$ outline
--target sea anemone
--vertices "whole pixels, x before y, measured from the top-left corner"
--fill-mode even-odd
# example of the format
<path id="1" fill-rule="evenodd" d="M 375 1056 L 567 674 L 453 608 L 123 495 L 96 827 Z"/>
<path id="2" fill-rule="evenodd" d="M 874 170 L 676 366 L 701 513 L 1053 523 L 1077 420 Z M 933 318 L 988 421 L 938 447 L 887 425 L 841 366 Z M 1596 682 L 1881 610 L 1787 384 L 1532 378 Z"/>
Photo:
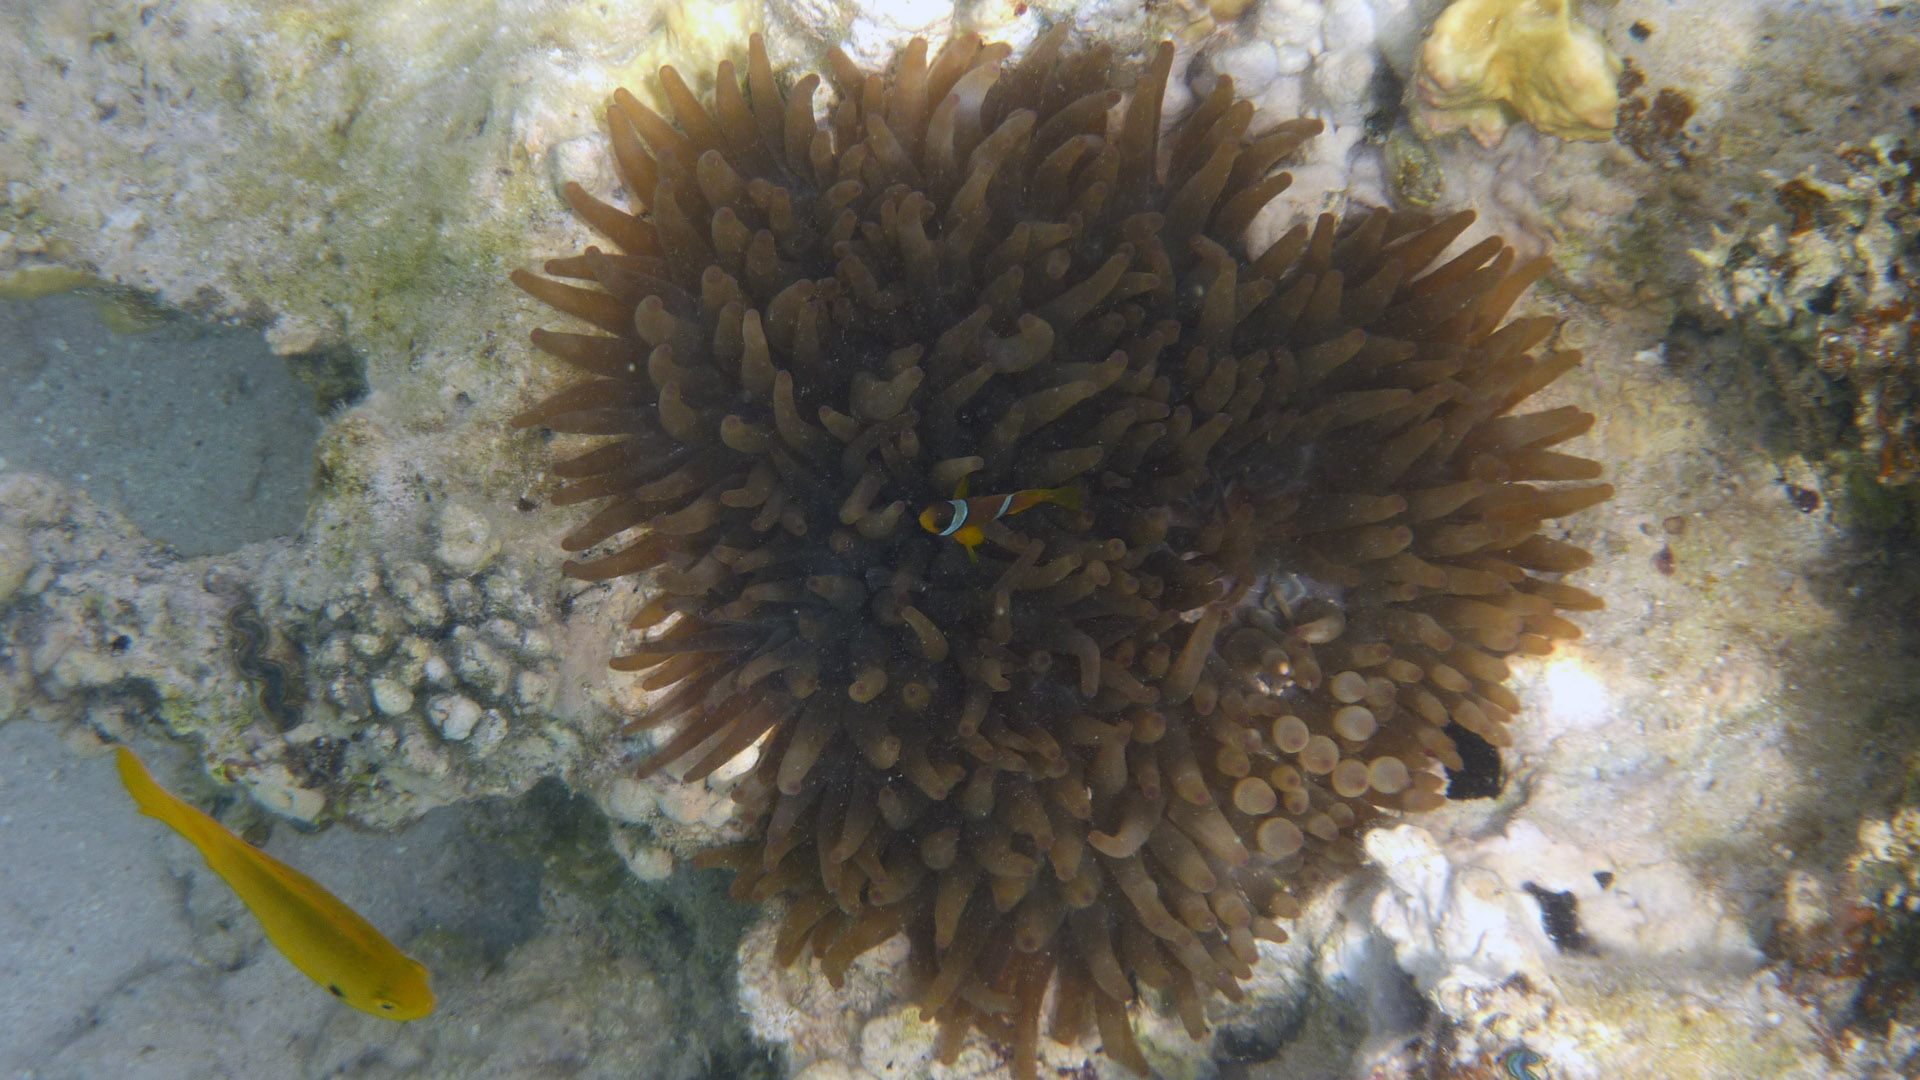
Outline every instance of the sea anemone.
<path id="1" fill-rule="evenodd" d="M 736 897 L 787 902 L 776 948 L 784 963 L 812 953 L 837 986 L 857 955 L 904 932 L 913 991 L 949 1059 L 974 1029 L 1010 1048 L 1017 1074 L 1033 1076 L 1041 1027 L 1065 1043 L 1096 1026 L 1106 1055 L 1144 1073 L 1128 1011 L 1151 990 L 1200 1038 L 1211 994 L 1234 996 L 1315 871 L 1356 861 L 1355 834 L 1384 817 L 1439 805 L 1452 723 L 1500 746 L 1517 707 L 1506 660 L 1578 634 L 1560 611 L 1598 607 L 1595 597 L 1550 578 L 1590 561 L 1540 525 L 1609 497 L 1594 463 L 1547 449 L 1588 429 L 1593 418 L 1575 407 L 1513 411 L 1579 360 L 1573 351 L 1536 352 L 1555 322 L 1502 317 L 1543 269 L 1490 238 L 1433 267 L 1472 219 L 1366 210 L 1297 226 L 1257 254 L 1243 249 L 1249 223 L 1289 180 L 1273 168 L 1321 128 L 1299 119 L 1253 135 L 1254 109 L 1226 79 L 1163 133 L 1162 102 L 1175 51 L 1162 43 L 1124 94 L 1108 48 L 1069 52 L 1062 26 L 1009 63 L 1010 48 L 959 35 L 934 54 L 915 39 L 883 75 L 831 54 L 837 105 L 816 121 L 817 74 L 782 89 L 756 36 L 743 85 L 726 62 L 705 105 L 671 67 L 659 74 L 675 123 L 619 90 L 607 112 L 629 210 L 567 185 L 569 205 L 613 244 L 513 275 L 520 288 L 604 333 L 533 332 L 535 346 L 589 375 L 516 420 L 606 441 L 557 465 L 557 504 L 600 504 L 565 540 L 568 576 L 591 582 L 644 574 L 655 584 L 613 666 L 657 696 L 627 728 L 667 732 L 640 774 L 673 764 L 693 781 L 757 746 L 757 763 L 735 792 L 753 839 L 710 856 L 737 871 Z M 1015 515 L 975 514 L 976 545 L 934 529 L 964 483 L 974 499 L 1047 489 L 1059 496 Z"/>

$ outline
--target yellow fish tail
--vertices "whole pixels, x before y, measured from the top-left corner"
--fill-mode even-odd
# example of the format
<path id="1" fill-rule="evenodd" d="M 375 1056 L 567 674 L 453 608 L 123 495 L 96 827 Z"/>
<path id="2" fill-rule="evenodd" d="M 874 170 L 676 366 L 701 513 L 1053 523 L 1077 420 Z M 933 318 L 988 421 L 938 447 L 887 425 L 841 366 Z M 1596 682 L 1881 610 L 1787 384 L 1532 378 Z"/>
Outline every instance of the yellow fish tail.
<path id="1" fill-rule="evenodd" d="M 1075 484 L 1061 487 L 1043 490 L 1041 494 L 1047 499 L 1062 507 L 1072 510 L 1081 510 L 1083 502 L 1083 489 Z"/>
<path id="2" fill-rule="evenodd" d="M 161 787 L 141 761 L 127 747 L 121 746 L 115 750 L 116 763 L 120 778 L 142 814 L 162 821 L 192 843 L 205 856 L 212 855 L 210 848 L 217 843 L 217 835 L 229 832 L 215 820 Z"/>

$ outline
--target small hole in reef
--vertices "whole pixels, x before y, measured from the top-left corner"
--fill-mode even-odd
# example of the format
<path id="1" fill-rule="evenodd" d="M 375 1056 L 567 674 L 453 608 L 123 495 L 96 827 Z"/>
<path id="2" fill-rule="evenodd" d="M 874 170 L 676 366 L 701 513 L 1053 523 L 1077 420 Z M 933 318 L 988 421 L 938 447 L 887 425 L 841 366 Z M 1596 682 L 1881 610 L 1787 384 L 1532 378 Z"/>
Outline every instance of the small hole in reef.
<path id="1" fill-rule="evenodd" d="M 1446 769 L 1449 780 L 1446 797 L 1452 800 L 1496 798 L 1504 787 L 1504 768 L 1498 749 L 1477 734 L 1455 723 L 1447 726 L 1443 731 L 1453 742 L 1463 762 L 1463 769 Z"/>
<path id="2" fill-rule="evenodd" d="M 1376 105 L 1365 117 L 1363 130 L 1368 141 L 1378 143 L 1385 140 L 1405 114 L 1403 99 L 1405 95 L 1404 85 L 1386 64 L 1380 66 L 1368 88 L 1369 100 Z"/>
<path id="3" fill-rule="evenodd" d="M 1806 305 L 1809 310 L 1819 315 L 1832 315 L 1836 309 L 1837 300 L 1841 279 L 1835 278 L 1824 286 L 1806 301 Z"/>
<path id="4" fill-rule="evenodd" d="M 296 378 L 310 386 L 315 393 L 318 410 L 322 415 L 331 414 L 352 406 L 365 398 L 370 389 L 365 370 L 365 358 L 348 345 L 333 345 L 286 357 L 287 367 Z"/>
<path id="5" fill-rule="evenodd" d="M 1597 953 L 1597 949 L 1581 928 L 1578 913 L 1578 901 L 1570 891 L 1552 891 L 1530 881 L 1523 883 L 1522 888 L 1532 896 L 1540 906 L 1543 930 L 1558 950 L 1563 953 L 1590 955 Z"/>

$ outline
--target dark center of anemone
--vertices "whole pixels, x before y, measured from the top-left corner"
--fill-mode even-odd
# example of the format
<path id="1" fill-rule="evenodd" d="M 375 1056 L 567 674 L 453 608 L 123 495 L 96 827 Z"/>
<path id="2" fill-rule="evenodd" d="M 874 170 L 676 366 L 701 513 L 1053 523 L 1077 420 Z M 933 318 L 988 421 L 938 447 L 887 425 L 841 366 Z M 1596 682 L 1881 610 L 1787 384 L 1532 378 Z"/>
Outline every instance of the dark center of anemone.
<path id="1" fill-rule="evenodd" d="M 1597 599 L 1551 578 L 1587 564 L 1586 553 L 1540 534 L 1541 523 L 1607 498 L 1594 463 L 1547 449 L 1592 424 L 1580 409 L 1513 410 L 1579 360 L 1569 351 L 1538 352 L 1552 319 L 1501 320 L 1546 263 L 1522 264 L 1495 238 L 1433 266 L 1472 221 L 1369 209 L 1299 225 L 1257 254 L 1243 250 L 1248 224 L 1289 182 L 1275 167 L 1321 126 L 1296 120 L 1261 130 L 1227 78 L 1163 134 L 1161 104 L 1174 50 L 1162 44 L 1128 94 L 1112 89 L 1109 51 L 1068 52 L 1062 26 L 1009 65 L 1009 48 L 963 35 L 933 55 L 916 39 L 886 76 L 832 54 L 838 105 L 816 123 L 814 74 L 781 91 L 756 36 L 744 86 L 724 63 L 707 107 L 669 67 L 660 73 L 673 124 L 621 90 L 608 108 L 612 145 L 633 211 L 566 188 L 573 209 L 620 248 L 554 260 L 516 284 L 605 333 L 534 332 L 535 345 L 591 376 L 518 418 L 605 441 L 557 465 L 559 504 L 602 504 L 564 543 L 581 580 L 646 574 L 655 588 L 630 625 L 641 637 L 612 663 L 659 696 L 629 727 L 670 731 L 640 774 L 673 764 L 694 780 L 759 744 L 758 764 L 736 791 L 756 838 L 709 857 L 737 870 L 736 896 L 788 901 L 777 948 L 783 963 L 812 952 L 837 986 L 858 954 L 905 932 L 917 1002 L 939 1022 L 948 1059 L 973 1029 L 1012 1047 L 1017 1073 L 1033 1076 L 1047 989 L 1056 988 L 1046 1031 L 1065 1042 L 1096 1026 L 1108 1056 L 1144 1073 L 1127 1012 L 1143 991 L 1160 995 L 1198 1039 L 1211 992 L 1234 997 L 1316 873 L 1357 860 L 1356 835 L 1384 815 L 1434 808 L 1458 755 L 1447 725 L 1502 746 L 1515 709 L 1505 656 L 1545 653 Z M 992 503 L 945 536 L 958 492 Z"/>

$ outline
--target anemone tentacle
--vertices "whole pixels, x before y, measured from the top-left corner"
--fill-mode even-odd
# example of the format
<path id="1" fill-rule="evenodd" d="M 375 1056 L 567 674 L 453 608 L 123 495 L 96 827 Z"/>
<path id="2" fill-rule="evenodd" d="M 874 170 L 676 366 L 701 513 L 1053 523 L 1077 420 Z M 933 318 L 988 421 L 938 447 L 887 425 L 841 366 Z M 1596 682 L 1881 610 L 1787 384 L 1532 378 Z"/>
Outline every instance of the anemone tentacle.
<path id="1" fill-rule="evenodd" d="M 610 242 L 513 281 L 598 332 L 536 331 L 536 346 L 589 376 L 519 418 L 603 441 L 559 465 L 560 502 L 599 506 L 565 541 L 575 578 L 649 575 L 658 588 L 613 665 L 661 696 L 635 724 L 667 730 L 642 772 L 670 764 L 697 778 L 758 743 L 758 764 L 736 791 L 754 839 L 708 858 L 737 870 L 736 897 L 787 900 L 779 955 L 816 955 L 835 984 L 863 951 L 904 932 L 918 999 L 951 1053 L 975 1029 L 1013 1049 L 1016 1073 L 1032 1077 L 1041 1030 L 1064 1042 L 1096 1030 L 1113 1060 L 1146 1071 L 1127 1016 L 1143 991 L 1161 993 L 1198 1038 L 1211 994 L 1234 996 L 1316 872 L 1357 859 L 1355 836 L 1383 817 L 1435 808 L 1458 754 L 1448 729 L 1504 746 L 1515 709 L 1507 658 L 1548 652 L 1598 600 L 1556 579 L 1589 557 L 1541 528 L 1610 496 L 1593 462 L 1554 449 L 1594 421 L 1575 407 L 1521 410 L 1579 354 L 1542 348 L 1553 323 L 1505 315 L 1543 268 L 1491 239 L 1441 261 L 1472 220 L 1364 209 L 1298 226 L 1259 252 L 1245 249 L 1247 225 L 1288 183 L 1278 166 L 1321 126 L 1305 119 L 1258 131 L 1228 77 L 1171 127 L 1161 117 L 1174 48 L 1161 44 L 1127 93 L 1114 89 L 1107 50 L 1069 51 L 1062 26 L 1019 58 L 966 34 L 931 52 L 916 40 L 885 75 L 833 56 L 834 108 L 815 121 L 816 75 L 782 90 L 755 36 L 743 82 L 724 64 L 710 106 L 663 68 L 670 121 L 622 90 L 607 111 L 630 211 L 568 186 L 566 201 Z M 1072 487 L 1066 497 L 984 523 L 977 550 L 916 524 L 925 508 L 947 504 L 964 478 L 975 496 Z"/>

